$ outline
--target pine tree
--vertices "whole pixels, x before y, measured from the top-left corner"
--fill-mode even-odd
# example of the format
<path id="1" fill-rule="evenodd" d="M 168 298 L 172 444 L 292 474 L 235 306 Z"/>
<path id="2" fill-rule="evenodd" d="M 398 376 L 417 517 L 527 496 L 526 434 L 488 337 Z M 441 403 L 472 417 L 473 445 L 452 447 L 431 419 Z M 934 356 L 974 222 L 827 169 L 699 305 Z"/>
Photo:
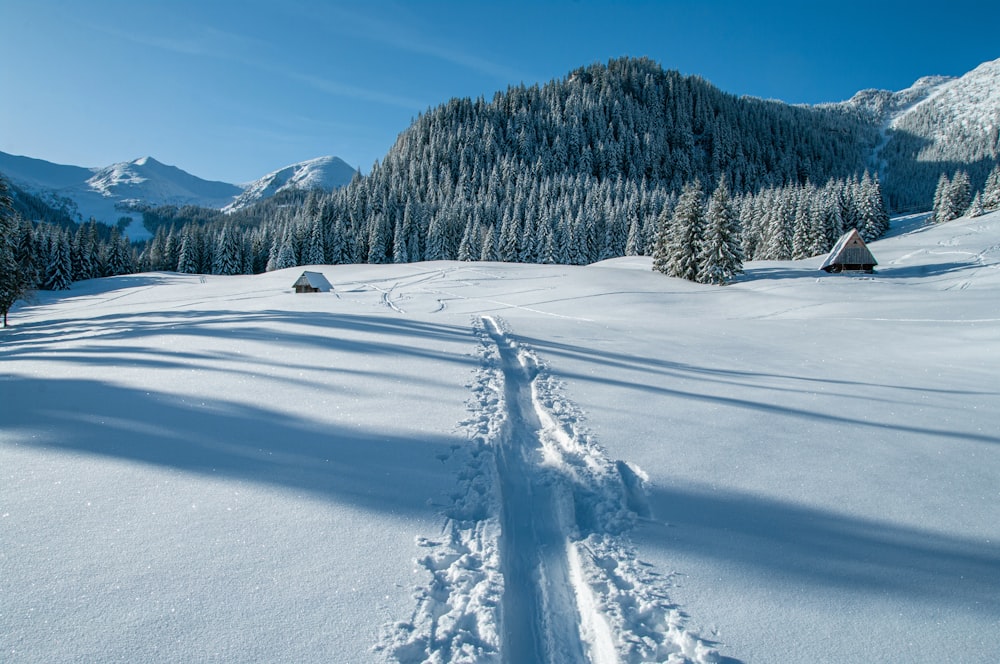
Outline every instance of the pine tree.
<path id="1" fill-rule="evenodd" d="M 128 238 L 120 235 L 117 229 L 115 229 L 109 242 L 108 246 L 106 272 L 107 276 L 115 276 L 134 273 L 134 262 L 132 258 L 132 251 Z"/>
<path id="2" fill-rule="evenodd" d="M 480 256 L 482 252 L 482 234 L 478 219 L 474 219 L 467 224 L 459 246 L 458 255 L 458 261 L 475 261 L 480 260 Z"/>
<path id="3" fill-rule="evenodd" d="M 986 180 L 983 191 L 982 202 L 984 210 L 988 211 L 1000 209 L 1000 162 L 998 162 L 991 171 Z"/>
<path id="4" fill-rule="evenodd" d="M 948 177 L 945 173 L 941 173 L 933 196 L 932 213 L 931 219 L 935 223 L 940 223 L 948 221 L 952 218 L 947 215 L 950 213 L 950 205 L 947 203 L 948 193 L 951 187 L 951 183 Z"/>
<path id="5" fill-rule="evenodd" d="M 971 218 L 982 216 L 985 212 L 984 207 L 981 200 L 981 196 L 980 192 L 976 192 L 972 202 L 969 207 L 964 216 Z"/>
<path id="6" fill-rule="evenodd" d="M 241 273 L 243 260 L 239 236 L 235 229 L 226 224 L 218 235 L 212 270 L 213 274 L 222 275 L 236 275 Z"/>
<path id="7" fill-rule="evenodd" d="M 716 188 L 709 203 L 705 233 L 701 251 L 699 271 L 697 278 L 698 282 L 723 285 L 729 282 L 733 276 L 742 273 L 742 251 L 738 220 L 724 179 Z"/>
<path id="8" fill-rule="evenodd" d="M 323 229 L 323 224 L 317 215 L 310 224 L 310 236 L 305 263 L 311 265 L 323 265 L 327 263 L 325 253 L 325 245 Z"/>
<path id="9" fill-rule="evenodd" d="M 200 254 L 199 247 L 199 242 L 192 225 L 186 225 L 182 232 L 181 244 L 176 269 L 179 273 L 194 274 L 199 273 Z"/>
<path id="10" fill-rule="evenodd" d="M 951 187 L 948 193 L 949 213 L 951 220 L 963 216 L 971 203 L 972 196 L 970 179 L 968 173 L 963 170 L 958 170 L 952 178 Z"/>
<path id="11" fill-rule="evenodd" d="M 873 241 L 883 236 L 888 229 L 888 215 L 886 211 L 877 179 L 873 180 L 866 170 L 861 182 L 860 187 L 856 189 L 857 207 L 859 216 L 858 223 L 859 234 L 865 242 Z"/>
<path id="12" fill-rule="evenodd" d="M 483 235 L 481 250 L 479 261 L 498 261 L 496 234 L 494 226 L 490 224 Z"/>
<path id="13" fill-rule="evenodd" d="M 658 256 L 654 257 L 654 269 L 668 275 L 693 281 L 697 280 L 704 233 L 705 217 L 703 195 L 700 181 L 696 180 L 685 184 L 669 224 L 665 226 L 664 238 L 658 240 Z"/>
<path id="14" fill-rule="evenodd" d="M 396 225 L 393 236 L 393 262 L 398 264 L 411 262 L 410 261 L 406 240 L 404 224 L 402 223 Z"/>
<path id="15" fill-rule="evenodd" d="M 26 227 L 21 225 L 13 209 L 13 203 L 5 180 L 0 176 L 0 311 L 3 321 L 3 327 L 7 328 L 9 311 L 17 301 L 27 297 L 33 287 L 34 279 L 30 263 L 25 260 L 19 249 L 19 238 L 23 237 L 25 227 L 30 234 L 30 225 Z"/>
<path id="16" fill-rule="evenodd" d="M 47 290 L 68 290 L 72 283 L 72 264 L 70 242 L 65 232 L 56 229 L 50 237 L 49 261 L 45 271 L 45 276 L 42 287 Z"/>

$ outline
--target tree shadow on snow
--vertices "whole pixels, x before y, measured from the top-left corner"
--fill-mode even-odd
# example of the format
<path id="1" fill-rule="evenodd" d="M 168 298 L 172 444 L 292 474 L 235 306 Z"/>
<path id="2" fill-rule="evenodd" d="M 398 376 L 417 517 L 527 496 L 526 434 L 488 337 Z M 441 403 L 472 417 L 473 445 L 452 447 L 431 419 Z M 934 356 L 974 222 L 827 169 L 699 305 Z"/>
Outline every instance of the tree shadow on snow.
<path id="1" fill-rule="evenodd" d="M 427 510 L 428 487 L 447 485 L 446 473 L 427 461 L 448 454 L 454 445 L 464 443 L 455 436 L 411 437 L 398 433 L 320 423 L 261 407 L 218 399 L 190 398 L 83 379 L 45 379 L 16 376 L 2 383 L 5 408 L 4 425 L 9 431 L 32 432 L 18 437 L 18 444 L 76 453 L 93 454 L 217 478 L 230 478 L 294 489 L 380 512 L 403 513 Z"/>
<path id="2" fill-rule="evenodd" d="M 38 432 L 33 437 L 14 434 L 16 443 L 110 457 L 217 477 L 228 477 L 301 490 L 382 512 L 427 511 L 428 487 L 452 487 L 452 471 L 438 461 L 466 442 L 462 434 L 406 435 L 405 423 L 394 423 L 388 414 L 385 428 L 343 426 L 310 418 L 311 403 L 303 403 L 301 416 L 269 408 L 264 395 L 256 403 L 226 399 L 178 396 L 158 390 L 155 376 L 149 386 L 125 387 L 103 379 L 34 377 L 14 373 L 0 382 L 5 429 Z M 425 361 L 430 366 L 445 362 L 476 368 L 479 361 L 470 354 L 439 349 L 435 341 L 455 342 L 471 350 L 476 340 L 468 327 L 431 324 L 401 318 L 292 312 L 183 311 L 179 312 L 144 312 L 29 322 L 11 330 L 0 345 L 0 358 L 73 365 L 224 373 L 248 381 L 263 373 L 269 380 L 294 384 L 304 393 L 336 399 L 340 389 L 337 374 L 399 383 L 393 362 Z M 332 350 L 331 359 L 346 354 L 382 358 L 369 369 L 365 361 L 354 367 L 311 364 L 311 351 Z M 232 347 L 238 341 L 261 342 L 274 348 L 271 357 L 254 357 L 250 362 Z M 438 378 L 431 372 L 407 377 L 409 389 L 433 388 Z M 172 350 L 169 337 L 202 337 L 223 343 L 202 344 L 182 341 Z"/>
<path id="3" fill-rule="evenodd" d="M 733 573 L 843 589 L 878 595 L 895 595 L 949 605 L 985 615 L 1000 615 L 1000 544 L 946 535 L 864 519 L 733 491 L 692 488 L 653 487 L 649 496 L 654 518 L 671 526 L 646 525 L 635 538 L 651 545 L 737 565 Z"/>

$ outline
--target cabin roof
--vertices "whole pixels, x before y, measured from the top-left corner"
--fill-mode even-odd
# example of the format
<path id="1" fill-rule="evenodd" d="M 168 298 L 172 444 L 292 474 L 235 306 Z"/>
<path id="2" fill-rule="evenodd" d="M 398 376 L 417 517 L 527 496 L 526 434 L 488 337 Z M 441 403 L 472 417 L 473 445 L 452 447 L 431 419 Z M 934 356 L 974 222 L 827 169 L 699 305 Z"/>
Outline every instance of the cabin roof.
<path id="1" fill-rule="evenodd" d="M 874 257 L 858 233 L 857 229 L 852 228 L 837 241 L 821 266 L 821 271 L 836 265 L 862 265 L 873 266 L 878 264 Z"/>
<path id="2" fill-rule="evenodd" d="M 293 285 L 293 287 L 302 286 L 307 286 L 322 292 L 329 292 L 333 287 L 322 273 L 309 271 L 304 271 Z"/>

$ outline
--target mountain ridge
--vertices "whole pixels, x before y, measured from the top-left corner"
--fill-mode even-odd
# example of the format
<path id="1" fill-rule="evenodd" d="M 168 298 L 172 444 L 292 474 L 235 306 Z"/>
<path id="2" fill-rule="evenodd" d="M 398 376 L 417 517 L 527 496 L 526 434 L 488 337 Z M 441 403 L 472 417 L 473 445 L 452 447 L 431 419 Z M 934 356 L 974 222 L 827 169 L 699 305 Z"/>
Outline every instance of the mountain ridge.
<path id="1" fill-rule="evenodd" d="M 138 215 L 143 207 L 170 205 L 180 206 L 191 205 L 219 210 L 234 211 L 282 191 L 314 188 L 333 189 L 349 182 L 355 171 L 338 157 L 327 156 L 310 159 L 276 170 L 255 181 L 242 185 L 202 179 L 176 166 L 166 164 L 148 156 L 100 167 L 85 167 L 60 164 L 37 158 L 0 152 L 0 172 L 14 185 L 37 197 L 79 222 L 91 217 L 111 225 L 122 217 Z M 133 239 L 142 239 L 139 229 L 131 228 Z"/>

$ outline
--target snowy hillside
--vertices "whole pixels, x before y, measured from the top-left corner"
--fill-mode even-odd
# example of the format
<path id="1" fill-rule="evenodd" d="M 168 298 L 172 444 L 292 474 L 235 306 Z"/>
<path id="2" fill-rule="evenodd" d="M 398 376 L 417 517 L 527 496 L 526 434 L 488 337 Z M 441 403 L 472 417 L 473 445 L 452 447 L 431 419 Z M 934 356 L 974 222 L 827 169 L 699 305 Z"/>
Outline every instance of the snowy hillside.
<path id="1" fill-rule="evenodd" d="M 163 164 L 150 157 L 144 157 L 130 162 L 120 162 L 107 167 L 95 170 L 94 175 L 87 180 L 88 189 L 108 198 L 112 198 L 126 202 L 144 203 L 152 205 L 184 205 L 188 204 L 217 208 L 224 205 L 240 192 L 240 187 L 226 183 L 202 180 L 176 167 Z"/>
<path id="2" fill-rule="evenodd" d="M 309 190 L 317 188 L 329 191 L 348 184 L 355 175 L 356 170 L 337 157 L 325 156 L 284 167 L 246 185 L 243 192 L 222 209 L 229 211 L 237 210 L 286 190 L 291 189 Z"/>
<path id="3" fill-rule="evenodd" d="M 926 206 L 927 194 L 933 190 L 942 172 L 951 177 L 958 168 L 966 170 L 972 177 L 974 187 L 979 188 L 1000 155 L 1000 60 L 984 63 L 961 77 L 924 77 L 909 88 L 898 92 L 868 90 L 860 92 L 845 104 L 859 109 L 881 128 L 880 140 L 874 147 L 870 162 L 886 182 L 890 207 L 894 209 L 908 209 L 918 205 Z"/>
<path id="4" fill-rule="evenodd" d="M 80 222 L 92 217 L 109 224 L 115 224 L 122 216 L 129 216 L 136 220 L 126 231 L 134 241 L 149 236 L 141 226 L 141 213 L 130 209 L 136 206 L 189 205 L 218 209 L 236 209 L 290 188 L 310 189 L 317 187 L 331 190 L 349 182 L 355 171 L 337 157 L 321 157 L 280 169 L 245 187 L 222 182 L 203 180 L 176 167 L 163 164 L 150 157 L 117 163 L 103 168 L 86 168 L 60 165 L 42 160 L 8 154 L 0 152 L 0 172 L 13 182 L 58 208 L 64 208 Z"/>
<path id="5" fill-rule="evenodd" d="M 930 136 L 936 145 L 944 141 L 962 138 L 968 140 L 976 136 L 985 138 L 993 134 L 995 147 L 996 132 L 1000 125 L 1000 59 L 982 64 L 960 78 L 947 80 L 930 87 L 923 99 L 893 116 L 891 122 L 892 128 L 922 132 L 924 123 L 935 128 Z"/>
<path id="6" fill-rule="evenodd" d="M 16 308 L 0 338 L 0 561 L 0 651 L 5 662 L 99 661 L 578 662 L 1000 662 L 1000 297 L 1000 212 L 923 229 L 910 219 L 870 247 L 880 264 L 872 276 L 827 275 L 817 269 L 823 259 L 748 264 L 746 278 L 720 289 L 654 274 L 646 258 L 623 258 L 585 267 L 443 262 L 393 265 L 316 266 L 335 291 L 297 296 L 290 289 L 303 267 L 240 278 L 153 273 L 86 281 Z"/>

